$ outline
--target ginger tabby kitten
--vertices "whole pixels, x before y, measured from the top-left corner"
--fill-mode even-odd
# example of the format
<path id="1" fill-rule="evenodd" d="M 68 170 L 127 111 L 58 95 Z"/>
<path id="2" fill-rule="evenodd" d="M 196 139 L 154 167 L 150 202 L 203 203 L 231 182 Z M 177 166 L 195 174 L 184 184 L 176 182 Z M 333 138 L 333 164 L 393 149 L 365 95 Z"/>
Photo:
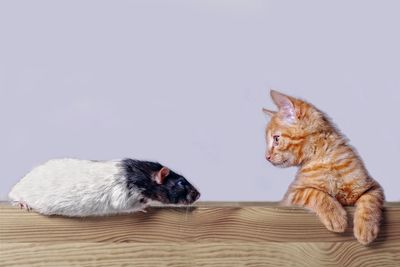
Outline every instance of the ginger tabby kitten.
<path id="1" fill-rule="evenodd" d="M 357 153 L 348 143 L 347 139 L 338 131 L 325 114 L 307 102 L 271 90 L 272 99 L 279 109 L 277 112 L 263 109 L 271 118 L 266 130 L 267 147 L 266 158 L 275 166 L 283 167 L 298 166 L 299 168 L 295 179 L 290 186 L 282 201 L 283 205 L 294 205 L 307 208 L 315 212 L 328 230 L 335 232 L 344 232 L 347 226 L 347 215 L 343 206 L 356 205 L 354 216 L 354 234 L 360 243 L 367 245 L 377 237 L 382 214 L 382 208 L 384 201 L 383 189 L 369 174 Z"/>

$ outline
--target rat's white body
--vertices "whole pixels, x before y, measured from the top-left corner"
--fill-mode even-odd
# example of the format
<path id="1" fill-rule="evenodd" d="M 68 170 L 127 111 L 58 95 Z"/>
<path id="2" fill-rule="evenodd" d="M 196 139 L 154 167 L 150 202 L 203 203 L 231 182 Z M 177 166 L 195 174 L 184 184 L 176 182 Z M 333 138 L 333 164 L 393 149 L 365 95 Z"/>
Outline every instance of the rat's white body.
<path id="1" fill-rule="evenodd" d="M 17 183 L 9 194 L 10 198 L 17 203 L 24 203 L 37 212 L 48 215 L 55 214 L 69 216 L 94 216 L 125 212 L 132 212 L 142 210 L 148 205 L 139 201 L 143 198 L 139 190 L 132 189 L 129 191 L 126 185 L 126 179 L 123 174 L 119 161 L 96 161 L 72 159 L 53 159 L 35 168 Z"/>

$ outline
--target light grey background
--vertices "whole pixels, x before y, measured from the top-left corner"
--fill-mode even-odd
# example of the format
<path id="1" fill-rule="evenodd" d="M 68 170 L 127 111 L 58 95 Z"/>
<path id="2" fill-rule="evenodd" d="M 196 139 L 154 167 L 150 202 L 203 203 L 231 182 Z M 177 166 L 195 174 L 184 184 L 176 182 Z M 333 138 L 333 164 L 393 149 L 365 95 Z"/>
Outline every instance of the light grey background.
<path id="1" fill-rule="evenodd" d="M 308 100 L 329 114 L 360 152 L 370 172 L 384 187 L 388 200 L 400 200 L 399 154 L 400 148 L 399 104 L 400 100 L 400 72 L 399 1 L 242 1 L 0 1 L 0 180 L 0 199 L 5 199 L 11 186 L 34 166 L 54 157 L 75 157 L 89 159 L 112 159 L 126 157 L 156 160 L 184 174 L 200 188 L 203 200 L 279 200 L 292 180 L 296 170 L 275 168 L 264 160 L 264 128 L 267 121 L 260 110 L 263 106 L 273 108 L 267 88 L 273 88 Z"/>

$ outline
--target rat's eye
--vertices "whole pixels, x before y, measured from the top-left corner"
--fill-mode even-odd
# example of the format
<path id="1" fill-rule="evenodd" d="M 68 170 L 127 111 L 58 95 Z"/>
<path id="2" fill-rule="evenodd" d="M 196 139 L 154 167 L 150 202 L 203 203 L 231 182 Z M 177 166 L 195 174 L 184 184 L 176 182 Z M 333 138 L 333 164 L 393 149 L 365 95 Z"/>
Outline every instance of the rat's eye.
<path id="1" fill-rule="evenodd" d="M 278 145 L 280 136 L 278 135 L 273 135 L 273 145 L 276 146 Z"/>
<path id="2" fill-rule="evenodd" d="M 182 180 L 178 180 L 176 184 L 178 184 L 176 185 L 182 187 L 184 184 Z"/>

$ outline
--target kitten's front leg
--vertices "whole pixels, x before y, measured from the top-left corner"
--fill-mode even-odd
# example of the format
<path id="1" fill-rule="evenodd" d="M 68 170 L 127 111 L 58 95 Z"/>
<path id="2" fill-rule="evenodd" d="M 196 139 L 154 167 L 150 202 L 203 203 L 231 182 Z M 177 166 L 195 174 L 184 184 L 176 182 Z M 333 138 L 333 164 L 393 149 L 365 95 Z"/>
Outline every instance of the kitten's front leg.
<path id="1" fill-rule="evenodd" d="M 297 188 L 295 189 L 289 189 L 284 198 L 281 204 L 288 206 L 293 205 L 298 206 L 305 207 L 315 212 L 318 216 L 327 229 L 334 232 L 344 232 L 347 226 L 347 215 L 345 210 L 341 204 L 337 200 L 326 193 L 322 191 L 312 188 Z"/>
<path id="2" fill-rule="evenodd" d="M 384 200 L 384 194 L 382 188 L 378 185 L 369 190 L 360 197 L 355 204 L 356 206 L 354 217 L 354 234 L 358 241 L 363 244 L 366 245 L 370 243 L 375 240 L 378 234 L 382 215 L 382 211 Z"/>

